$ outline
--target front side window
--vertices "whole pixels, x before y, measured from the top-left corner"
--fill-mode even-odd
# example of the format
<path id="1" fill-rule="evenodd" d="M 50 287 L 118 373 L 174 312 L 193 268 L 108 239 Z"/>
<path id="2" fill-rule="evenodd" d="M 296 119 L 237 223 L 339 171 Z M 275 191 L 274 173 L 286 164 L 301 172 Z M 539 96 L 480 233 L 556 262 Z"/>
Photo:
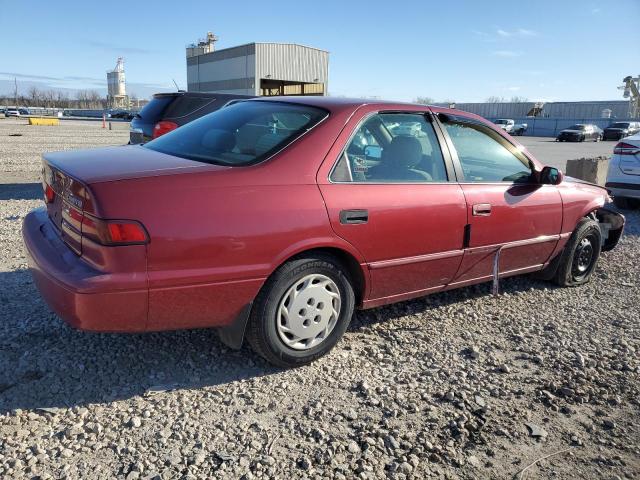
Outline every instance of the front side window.
<path id="1" fill-rule="evenodd" d="M 282 102 L 260 101 L 244 101 L 223 108 L 185 125 L 144 145 L 144 147 L 164 153 L 192 160 L 221 165 L 240 166 L 255 164 L 267 158 L 288 145 L 327 116 L 328 112 L 319 108 Z"/>
<path id="2" fill-rule="evenodd" d="M 521 182 L 528 181 L 531 177 L 532 172 L 529 160 L 515 147 L 508 142 L 501 135 L 485 125 L 451 119 L 444 119 L 443 124 L 457 152 L 464 176 L 464 181 L 471 182 Z"/>
<path id="3" fill-rule="evenodd" d="M 363 123 L 350 140 L 331 174 L 331 180 L 335 182 L 404 183 L 427 182 L 447 182 L 447 176 L 443 157 L 432 125 L 421 113 L 380 113 L 371 117 Z"/>

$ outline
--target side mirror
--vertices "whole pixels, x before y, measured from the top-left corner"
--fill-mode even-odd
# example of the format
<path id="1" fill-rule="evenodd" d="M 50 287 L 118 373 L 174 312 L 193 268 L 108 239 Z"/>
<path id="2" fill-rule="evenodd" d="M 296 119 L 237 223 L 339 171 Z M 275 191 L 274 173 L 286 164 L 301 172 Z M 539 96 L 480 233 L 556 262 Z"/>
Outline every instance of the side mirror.
<path id="1" fill-rule="evenodd" d="M 381 158 L 382 152 L 382 148 L 378 146 L 374 145 L 367 145 L 364 150 L 365 157 L 368 158 L 375 159 L 377 160 Z"/>
<path id="2" fill-rule="evenodd" d="M 563 180 L 564 176 L 562 172 L 558 169 L 554 167 L 545 166 L 540 173 L 539 177 L 540 179 L 540 183 L 542 184 L 559 185 Z"/>

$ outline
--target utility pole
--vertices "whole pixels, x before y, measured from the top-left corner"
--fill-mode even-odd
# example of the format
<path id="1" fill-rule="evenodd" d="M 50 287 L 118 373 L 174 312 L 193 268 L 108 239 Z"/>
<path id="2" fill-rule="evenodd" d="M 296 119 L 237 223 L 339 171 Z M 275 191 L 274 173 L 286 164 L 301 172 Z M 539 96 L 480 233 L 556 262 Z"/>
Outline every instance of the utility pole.
<path id="1" fill-rule="evenodd" d="M 18 90 L 17 89 L 17 80 L 15 76 L 14 79 L 14 105 L 17 109 L 18 108 L 17 95 Z"/>

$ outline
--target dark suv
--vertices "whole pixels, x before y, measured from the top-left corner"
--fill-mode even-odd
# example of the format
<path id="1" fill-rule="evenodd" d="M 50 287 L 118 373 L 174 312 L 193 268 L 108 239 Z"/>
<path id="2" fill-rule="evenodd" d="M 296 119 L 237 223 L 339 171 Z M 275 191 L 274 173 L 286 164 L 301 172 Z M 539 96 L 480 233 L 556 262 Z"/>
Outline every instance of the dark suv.
<path id="1" fill-rule="evenodd" d="M 130 126 L 130 144 L 138 144 L 147 142 L 224 106 L 231 102 L 251 98 L 251 96 L 224 94 L 179 91 L 177 92 L 155 94 L 152 99 L 132 120 Z"/>

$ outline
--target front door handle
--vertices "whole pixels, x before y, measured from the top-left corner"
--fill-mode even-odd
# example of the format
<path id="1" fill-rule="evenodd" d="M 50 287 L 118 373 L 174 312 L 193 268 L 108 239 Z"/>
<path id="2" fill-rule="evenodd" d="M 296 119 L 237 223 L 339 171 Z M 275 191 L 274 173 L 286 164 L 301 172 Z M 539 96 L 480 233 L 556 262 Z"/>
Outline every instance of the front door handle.
<path id="1" fill-rule="evenodd" d="M 353 210 L 344 210 L 340 211 L 340 224 L 364 224 L 368 222 L 368 210 L 362 209 L 355 209 Z"/>
<path id="2" fill-rule="evenodd" d="M 492 208 L 491 204 L 483 203 L 481 204 L 474 204 L 472 207 L 472 212 L 473 216 L 489 216 L 491 213 Z"/>

